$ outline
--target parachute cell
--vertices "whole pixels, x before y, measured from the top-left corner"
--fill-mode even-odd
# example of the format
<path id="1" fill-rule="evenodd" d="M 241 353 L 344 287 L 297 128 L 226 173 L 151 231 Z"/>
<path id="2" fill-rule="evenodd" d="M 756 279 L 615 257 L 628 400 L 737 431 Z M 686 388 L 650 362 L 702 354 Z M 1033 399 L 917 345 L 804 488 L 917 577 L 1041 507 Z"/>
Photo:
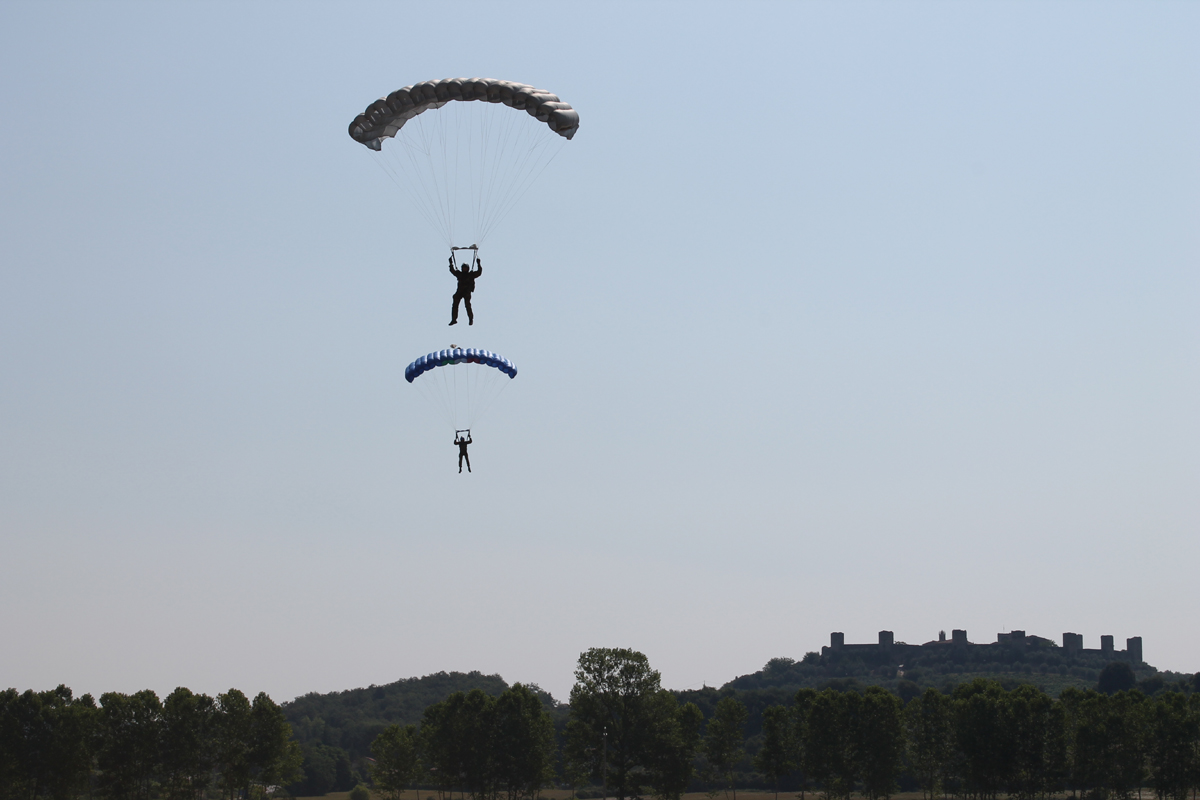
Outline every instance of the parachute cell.
<path id="1" fill-rule="evenodd" d="M 515 378 L 517 370 L 511 361 L 490 351 L 473 348 L 457 348 L 432 352 L 413 361 L 405 370 L 405 377 L 409 384 L 426 371 L 439 367 L 470 363 L 488 366 L 499 370 L 510 378 Z"/>
<path id="2" fill-rule="evenodd" d="M 383 139 L 393 137 L 411 119 L 430 109 L 439 108 L 452 101 L 477 101 L 502 104 L 526 112 L 548 126 L 550 130 L 569 140 L 573 137 L 579 126 L 579 113 L 552 93 L 524 84 L 485 78 L 453 78 L 425 81 L 402 88 L 374 102 L 351 122 L 348 132 L 353 139 L 374 150 L 381 151 Z"/>

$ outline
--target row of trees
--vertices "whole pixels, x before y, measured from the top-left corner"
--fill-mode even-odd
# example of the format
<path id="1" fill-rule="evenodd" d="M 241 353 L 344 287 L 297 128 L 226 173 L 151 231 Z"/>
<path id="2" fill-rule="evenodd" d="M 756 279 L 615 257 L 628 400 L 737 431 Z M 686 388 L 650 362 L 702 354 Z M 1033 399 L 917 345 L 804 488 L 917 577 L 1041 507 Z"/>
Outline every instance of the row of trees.
<path id="1" fill-rule="evenodd" d="M 1126 798 L 1148 785 L 1164 800 L 1184 800 L 1200 786 L 1200 695 L 1169 690 L 1150 698 L 1134 688 L 1128 665 L 1115 665 L 1106 692 L 1067 690 L 1057 699 L 1030 685 L 1008 689 L 982 678 L 946 693 L 933 689 L 905 698 L 879 687 L 847 686 L 776 694 L 771 706 L 760 695 L 708 690 L 693 704 L 666 690 L 643 654 L 623 649 L 592 649 L 580 655 L 569 707 L 557 706 L 535 687 L 516 685 L 495 696 L 480 690 L 458 692 L 424 709 L 420 724 L 387 726 L 371 743 L 375 787 L 394 794 L 412 786 L 471 795 L 474 800 L 534 798 L 546 785 L 600 786 L 623 800 L 649 793 L 663 800 L 677 800 L 684 792 L 723 786 L 736 799 L 736 785 L 768 785 L 800 791 L 820 790 L 828 800 L 843 800 L 855 792 L 876 800 L 899 789 L 985 800 L 1004 794 L 1023 800 L 1067 790 L 1096 798 Z M 251 700 L 235 689 L 212 698 L 180 688 L 161 701 L 153 692 L 74 697 L 68 688 L 44 692 L 0 692 L 0 800 L 91 798 L 198 800 L 218 793 L 231 800 L 259 796 L 268 785 L 287 786 L 295 793 L 314 781 L 321 760 L 332 775 L 351 769 L 344 750 L 318 743 L 297 744 L 283 713 L 264 693 Z"/>
<path id="2" fill-rule="evenodd" d="M 279 707 L 263 692 L 251 700 L 235 688 L 214 698 L 180 687 L 162 700 L 149 689 L 134 694 L 104 693 L 98 705 L 90 694 L 77 697 L 63 685 L 54 690 L 42 692 L 8 690 L 0 693 L 0 797 L 4 800 L 62 800 L 81 796 L 145 800 L 158 796 L 172 800 L 199 800 L 211 788 L 228 798 L 249 797 L 252 785 L 289 783 L 299 777 L 300 750 Z"/>
<path id="3" fill-rule="evenodd" d="M 873 799 L 890 795 L 906 772 L 928 799 L 942 793 L 985 799 L 1004 795 L 1025 800 L 1067 790 L 1089 796 L 1128 798 L 1142 786 L 1151 785 L 1160 798 L 1183 800 L 1200 784 L 1200 696 L 1169 693 L 1151 701 L 1135 690 L 1108 694 L 1068 689 L 1057 701 L 1028 684 L 1007 692 L 993 681 L 979 680 L 959 686 L 949 696 L 931 688 L 904 706 L 897 697 L 877 688 L 863 694 L 801 690 L 791 708 L 775 707 L 764 716 L 764 744 L 756 763 L 760 770 L 775 779 L 798 768 L 821 787 L 828 798 L 847 798 L 855 788 Z"/>
<path id="4" fill-rule="evenodd" d="M 665 690 L 643 654 L 628 650 L 594 648 L 581 655 L 561 747 L 561 776 L 571 785 L 602 784 L 621 800 L 648 792 L 664 800 L 677 800 L 686 790 L 723 784 L 736 800 L 736 782 L 750 766 L 778 789 L 785 783 L 801 792 L 818 788 L 828 800 L 846 799 L 856 792 L 874 800 L 892 795 L 902 783 L 929 798 L 947 794 L 979 800 L 992 800 L 1002 794 L 1025 800 L 1068 790 L 1095 798 L 1127 798 L 1148 784 L 1164 799 L 1183 800 L 1200 785 L 1200 695 L 1168 692 L 1151 699 L 1137 691 L 1100 692 L 1069 689 L 1056 700 L 1032 685 L 1006 690 L 995 682 L 982 679 L 956 687 L 950 695 L 931 688 L 908 702 L 878 686 L 855 691 L 799 689 L 790 703 L 763 709 L 761 734 L 746 748 L 747 709 L 733 693 L 720 699 L 707 720 L 699 707 Z M 533 694 L 519 685 L 494 700 L 480 692 L 460 693 L 428 709 L 420 728 L 393 726 L 374 741 L 376 786 L 394 793 L 416 784 L 434 785 L 443 793 L 459 790 L 479 800 L 530 798 L 552 779 L 555 748 L 552 719 Z"/>

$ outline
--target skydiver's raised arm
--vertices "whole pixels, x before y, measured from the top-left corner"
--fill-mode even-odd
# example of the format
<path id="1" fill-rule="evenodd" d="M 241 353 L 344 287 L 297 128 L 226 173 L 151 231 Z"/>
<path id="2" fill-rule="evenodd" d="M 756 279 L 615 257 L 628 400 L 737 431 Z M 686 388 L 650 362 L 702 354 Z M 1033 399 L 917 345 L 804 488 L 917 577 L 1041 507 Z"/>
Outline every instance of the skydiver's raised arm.
<path id="1" fill-rule="evenodd" d="M 482 267 L 480 259 L 476 256 L 475 263 L 476 268 L 473 272 L 476 277 L 480 276 L 482 273 Z"/>

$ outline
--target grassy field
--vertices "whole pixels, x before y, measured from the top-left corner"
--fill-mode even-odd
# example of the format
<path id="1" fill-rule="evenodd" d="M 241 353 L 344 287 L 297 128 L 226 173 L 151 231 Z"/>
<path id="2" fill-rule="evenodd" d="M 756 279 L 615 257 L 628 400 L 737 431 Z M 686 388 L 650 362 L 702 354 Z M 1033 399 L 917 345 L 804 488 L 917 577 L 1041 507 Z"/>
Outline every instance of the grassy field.
<path id="1" fill-rule="evenodd" d="M 775 800 L 775 794 L 771 792 L 751 791 L 738 790 L 738 800 Z M 568 790 L 549 789 L 542 792 L 540 797 L 544 800 L 568 800 L 573 794 Z M 705 793 L 691 793 L 683 795 L 683 800 L 726 800 L 726 793 L 722 792 L 713 797 Z M 413 791 L 405 792 L 401 800 L 427 800 L 431 797 L 437 800 L 436 793 L 427 791 L 421 792 Z M 334 792 L 319 798 L 296 798 L 296 800 L 347 800 L 349 792 Z M 893 800 L 923 800 L 920 792 L 892 794 Z M 797 800 L 799 795 L 780 791 L 778 800 Z M 809 800 L 820 800 L 819 792 L 808 791 L 805 796 Z M 383 800 L 382 793 L 372 792 L 372 800 Z M 459 800 L 459 795 L 455 794 L 455 800 Z M 727 800 L 732 800 L 731 794 Z"/>

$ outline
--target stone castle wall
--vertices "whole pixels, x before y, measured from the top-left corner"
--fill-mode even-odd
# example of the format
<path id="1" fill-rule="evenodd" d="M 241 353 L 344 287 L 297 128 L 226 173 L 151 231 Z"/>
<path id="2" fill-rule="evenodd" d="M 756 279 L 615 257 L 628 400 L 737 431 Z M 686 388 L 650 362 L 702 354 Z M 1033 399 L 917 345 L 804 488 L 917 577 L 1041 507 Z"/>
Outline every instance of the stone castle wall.
<path id="1" fill-rule="evenodd" d="M 1006 633 L 998 633 L 995 644 L 972 643 L 968 640 L 966 631 L 955 629 L 949 642 L 942 633 L 938 640 L 916 645 L 895 642 L 893 631 L 879 631 L 877 644 L 847 644 L 843 632 L 831 632 L 829 646 L 822 647 L 821 654 L 838 653 L 865 655 L 889 655 L 898 661 L 907 653 L 919 652 L 925 648 L 949 647 L 956 648 L 994 648 L 998 646 L 1006 647 L 1025 652 L 1036 646 L 1039 637 L 1029 636 L 1022 630 L 1016 630 Z M 1062 649 L 1066 654 L 1097 655 L 1113 660 L 1127 661 L 1135 665 L 1143 662 L 1142 640 L 1140 636 L 1126 639 L 1126 649 L 1121 651 L 1114 650 L 1114 636 L 1102 635 L 1099 649 L 1084 649 L 1082 634 L 1067 632 L 1062 635 Z"/>

